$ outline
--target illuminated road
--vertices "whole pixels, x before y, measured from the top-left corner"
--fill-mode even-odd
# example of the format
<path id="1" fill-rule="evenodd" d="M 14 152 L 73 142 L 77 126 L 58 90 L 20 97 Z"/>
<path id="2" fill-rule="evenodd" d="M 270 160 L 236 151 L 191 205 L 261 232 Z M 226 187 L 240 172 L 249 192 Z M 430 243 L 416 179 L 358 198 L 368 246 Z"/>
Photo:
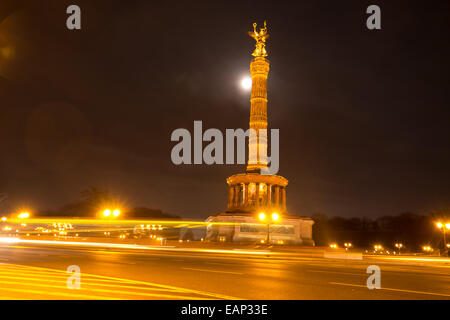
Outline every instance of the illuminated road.
<path id="1" fill-rule="evenodd" d="M 361 260 L 345 260 L 289 255 L 270 255 L 221 251 L 215 252 L 141 250 L 137 249 L 70 246 L 24 243 L 1 243 L 0 248 L 0 299 L 7 299 L 438 299 L 450 299 L 450 263 L 404 259 L 365 258 Z M 367 277 L 366 268 L 373 263 L 381 267 L 381 290 L 369 290 L 366 286 Z M 67 289 L 66 284 L 68 276 L 66 270 L 69 265 L 78 265 L 81 269 L 81 289 Z"/>

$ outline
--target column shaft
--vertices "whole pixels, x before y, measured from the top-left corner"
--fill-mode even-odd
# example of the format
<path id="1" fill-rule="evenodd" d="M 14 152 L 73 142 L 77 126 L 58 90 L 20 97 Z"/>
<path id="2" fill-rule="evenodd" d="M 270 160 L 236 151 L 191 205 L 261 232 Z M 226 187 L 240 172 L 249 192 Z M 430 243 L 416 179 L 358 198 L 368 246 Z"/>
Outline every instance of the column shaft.
<path id="1" fill-rule="evenodd" d="M 234 186 L 229 186 L 228 203 L 228 208 L 229 208 L 233 207 L 234 195 Z"/>
<path id="2" fill-rule="evenodd" d="M 280 187 L 278 186 L 274 186 L 275 190 L 274 191 L 274 204 L 277 206 L 281 205 L 280 204 Z"/>
<path id="3" fill-rule="evenodd" d="M 244 205 L 242 206 L 247 207 L 249 206 L 249 198 L 248 200 L 249 192 L 249 185 L 248 183 L 244 185 L 245 190 L 244 193 L 245 191 L 244 201 Z"/>
<path id="4" fill-rule="evenodd" d="M 240 198 L 239 185 L 235 185 L 235 199 L 234 206 L 237 207 L 239 206 Z"/>
<path id="5" fill-rule="evenodd" d="M 282 208 L 285 209 L 286 209 L 286 187 L 283 187 L 282 190 Z"/>
<path id="6" fill-rule="evenodd" d="M 258 207 L 260 205 L 259 198 L 260 184 L 258 183 L 256 183 L 256 193 L 255 191 L 256 197 L 256 206 Z"/>

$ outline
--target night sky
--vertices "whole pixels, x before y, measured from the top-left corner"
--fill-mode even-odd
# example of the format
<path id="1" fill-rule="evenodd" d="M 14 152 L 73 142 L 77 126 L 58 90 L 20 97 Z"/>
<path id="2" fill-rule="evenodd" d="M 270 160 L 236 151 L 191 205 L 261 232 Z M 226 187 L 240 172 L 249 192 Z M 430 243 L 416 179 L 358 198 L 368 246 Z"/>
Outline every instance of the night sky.
<path id="1" fill-rule="evenodd" d="M 288 179 L 287 205 L 291 214 L 309 216 L 316 212 L 329 215 L 376 217 L 410 211 L 421 213 L 450 208 L 450 87 L 449 2 L 375 1 L 185 1 L 181 2 L 165 1 L 32 1 L 0 0 L 0 193 L 7 193 L 12 205 L 51 209 L 79 199 L 81 191 L 91 186 L 110 189 L 130 206 L 145 206 L 189 218 L 201 218 L 225 210 L 227 199 L 226 177 L 245 170 L 245 165 L 173 165 L 169 156 L 175 143 L 170 141 L 172 130 L 186 128 L 193 132 L 193 120 L 203 120 L 203 128 L 248 128 L 250 104 L 249 94 L 239 87 L 240 79 L 247 74 L 255 41 L 247 35 L 253 23 L 267 21 L 269 34 L 268 49 L 271 66 L 268 82 L 270 128 L 280 128 L 280 174 Z M 82 11 L 82 30 L 70 32 L 66 27 L 66 6 L 78 4 Z M 371 4 L 381 5 L 382 30 L 371 31 L 366 28 L 366 7 Z"/>

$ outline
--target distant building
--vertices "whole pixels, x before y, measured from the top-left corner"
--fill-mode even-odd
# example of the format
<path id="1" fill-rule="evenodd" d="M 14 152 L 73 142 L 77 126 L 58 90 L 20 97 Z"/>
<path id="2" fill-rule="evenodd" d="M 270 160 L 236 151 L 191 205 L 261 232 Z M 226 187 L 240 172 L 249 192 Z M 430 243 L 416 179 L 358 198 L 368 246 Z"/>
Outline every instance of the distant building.
<path id="1" fill-rule="evenodd" d="M 265 58 L 267 54 L 265 47 L 265 42 L 268 37 L 266 25 L 258 32 L 254 23 L 254 31 L 249 33 L 256 41 L 256 48 L 253 54 L 254 58 L 249 65 L 252 79 L 250 122 L 250 129 L 256 130 L 258 134 L 249 140 L 249 158 L 246 173 L 233 175 L 226 180 L 229 187 L 228 200 L 228 206 L 226 211 L 209 217 L 205 221 L 213 223 L 207 227 L 206 240 L 212 241 L 257 242 L 267 242 L 268 238 L 270 243 L 287 244 L 314 245 L 312 238 L 312 226 L 315 222 L 310 218 L 291 215 L 286 211 L 286 189 L 289 181 L 282 176 L 276 175 L 261 174 L 262 170 L 268 169 L 267 150 L 267 136 L 259 136 L 259 130 L 267 129 L 267 78 L 269 70 L 269 61 Z M 277 219 L 271 219 L 274 212 Z"/>

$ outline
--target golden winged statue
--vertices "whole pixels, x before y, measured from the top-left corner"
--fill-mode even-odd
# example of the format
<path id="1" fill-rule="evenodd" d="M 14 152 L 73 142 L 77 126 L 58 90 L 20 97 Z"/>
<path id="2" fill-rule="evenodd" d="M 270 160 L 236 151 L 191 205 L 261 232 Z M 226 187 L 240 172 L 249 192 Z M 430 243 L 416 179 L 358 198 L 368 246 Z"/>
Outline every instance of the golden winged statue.
<path id="1" fill-rule="evenodd" d="M 253 32 L 248 32 L 249 35 L 256 40 L 256 47 L 252 55 L 256 57 L 265 57 L 267 56 L 267 52 L 265 48 L 265 42 L 268 37 L 269 39 L 269 34 L 267 34 L 267 30 L 266 21 L 264 21 L 264 27 L 260 29 L 258 33 L 257 28 L 257 23 L 253 23 L 254 28 Z"/>

